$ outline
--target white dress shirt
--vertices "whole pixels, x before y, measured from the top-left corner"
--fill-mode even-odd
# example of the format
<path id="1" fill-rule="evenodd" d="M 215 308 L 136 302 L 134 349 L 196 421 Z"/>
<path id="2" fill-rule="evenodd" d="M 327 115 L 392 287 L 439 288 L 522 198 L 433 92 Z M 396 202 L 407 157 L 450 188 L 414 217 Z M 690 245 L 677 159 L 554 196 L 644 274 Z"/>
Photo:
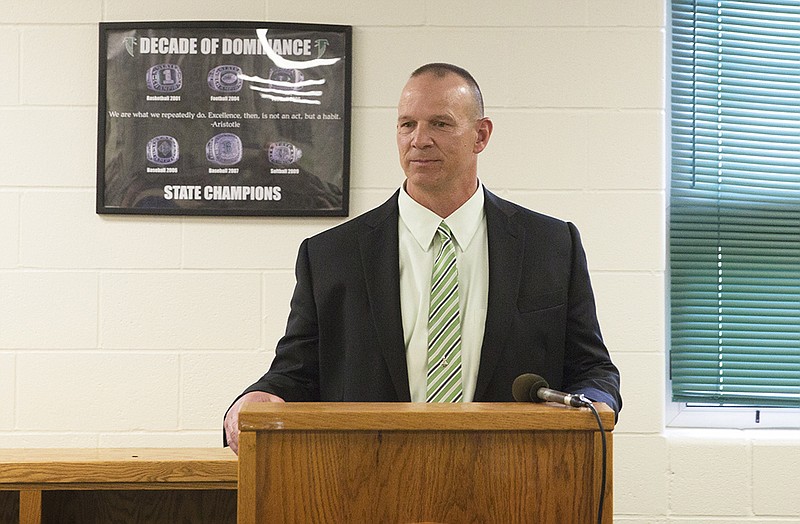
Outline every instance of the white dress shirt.
<path id="1" fill-rule="evenodd" d="M 434 259 L 436 231 L 442 218 L 413 200 L 402 187 L 399 196 L 399 254 L 401 309 L 411 401 L 425 403 L 427 386 L 428 317 L 431 279 Z M 459 280 L 459 296 L 461 319 L 461 334 L 463 401 L 470 402 L 474 397 L 485 325 L 488 297 L 488 242 L 482 185 L 478 183 L 478 188 L 471 198 L 444 220 L 452 232 L 455 242 Z"/>

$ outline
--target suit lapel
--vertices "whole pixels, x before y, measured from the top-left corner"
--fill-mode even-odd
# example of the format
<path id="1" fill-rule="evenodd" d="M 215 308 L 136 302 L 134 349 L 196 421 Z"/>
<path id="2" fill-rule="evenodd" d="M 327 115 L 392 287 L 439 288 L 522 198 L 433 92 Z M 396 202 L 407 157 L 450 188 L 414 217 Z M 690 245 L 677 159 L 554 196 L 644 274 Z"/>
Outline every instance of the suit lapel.
<path id="1" fill-rule="evenodd" d="M 360 231 L 359 238 L 362 263 L 373 323 L 376 331 L 385 342 L 380 345 L 400 401 L 410 401 L 410 394 L 401 315 L 400 296 L 398 222 L 399 213 L 396 192 L 393 197 L 370 213 Z"/>
<path id="2" fill-rule="evenodd" d="M 487 224 L 489 267 L 489 285 L 487 314 L 474 400 L 481 401 L 503 351 L 510 328 L 510 324 L 517 304 L 524 240 L 524 234 L 511 220 L 515 208 L 508 206 L 487 190 L 485 194 L 485 208 Z"/>

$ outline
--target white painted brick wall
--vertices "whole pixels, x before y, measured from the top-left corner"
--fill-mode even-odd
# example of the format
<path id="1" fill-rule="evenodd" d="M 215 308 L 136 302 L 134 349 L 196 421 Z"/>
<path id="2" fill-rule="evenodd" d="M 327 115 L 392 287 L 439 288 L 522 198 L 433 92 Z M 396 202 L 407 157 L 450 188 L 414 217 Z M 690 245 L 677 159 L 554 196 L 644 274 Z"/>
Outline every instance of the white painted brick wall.
<path id="1" fill-rule="evenodd" d="M 633 435 L 621 434 L 614 437 L 615 470 L 614 499 L 615 514 L 620 515 L 630 514 L 647 516 L 648 520 L 657 516 L 668 514 L 669 507 L 668 441 L 658 434 L 644 435 Z M 619 482 L 620 477 L 627 480 Z"/>
<path id="2" fill-rule="evenodd" d="M 217 272 L 187 272 L 173 272 L 103 273 L 100 278 L 99 300 L 102 307 L 100 318 L 100 336 L 103 347 L 126 349 L 256 349 L 260 346 L 261 277 L 257 273 Z"/>
<path id="3" fill-rule="evenodd" d="M 333 218 L 230 218 L 99 216 L 94 213 L 96 128 L 97 21 L 135 20 L 262 20 L 353 24 L 354 30 L 351 217 L 381 203 L 402 183 L 394 137 L 396 98 L 410 71 L 426 61 L 453 61 L 471 70 L 481 84 L 496 131 L 480 162 L 481 179 L 495 192 L 530 207 L 575 222 L 583 234 L 605 337 L 622 372 L 625 407 L 614 436 L 615 522 L 793 522 L 800 513 L 800 437 L 797 432 L 665 431 L 665 293 L 666 33 L 666 0 L 405 1 L 251 0 L 232 2 L 93 0 L 4 0 L 0 20 L 0 71 L 6 72 L 0 85 L 0 141 L 6 153 L 0 166 L 0 447 L 217 446 L 221 441 L 221 416 L 233 398 L 266 369 L 285 327 L 297 248 L 302 239 L 341 221 Z"/>
<path id="4" fill-rule="evenodd" d="M 0 296 L 4 298 L 0 304 L 0 348 L 25 350 L 46 349 L 60 349 L 67 350 L 97 347 L 98 289 L 98 276 L 91 272 L 39 271 L 2 271 L 0 275 Z M 30 381 L 32 377 L 17 375 L 17 384 Z M 21 351 L 21 356 L 27 352 Z"/>
<path id="5" fill-rule="evenodd" d="M 34 106 L 95 106 L 97 99 L 97 83 L 90 80 L 97 75 L 98 59 L 97 44 L 98 40 L 96 27 L 93 23 L 82 25 L 53 25 L 24 27 L 21 31 L 21 67 L 22 104 Z"/>
<path id="6" fill-rule="evenodd" d="M 19 243 L 19 195 L 15 193 L 0 192 L 0 268 L 12 268 L 16 267 L 18 263 Z M 0 320 L 0 326 L 2 326 L 2 320 Z"/>
<path id="7" fill-rule="evenodd" d="M 102 15 L 102 0 L 74 1 L 42 0 L 37 1 L 23 0 L 3 0 L 2 24 L 79 24 L 94 23 L 98 21 Z"/>
<path id="8" fill-rule="evenodd" d="M 14 154 L 4 156 L 0 173 L 3 187 L 56 187 L 60 188 L 93 187 L 96 179 L 96 110 L 88 108 L 23 106 L 5 106 L 0 109 L 0 144 L 14 144 Z M 57 89 L 57 81 L 53 81 L 54 89 Z"/>
<path id="9" fill-rule="evenodd" d="M 106 0 L 102 2 L 105 21 L 169 20 L 265 20 L 267 14 L 266 5 L 270 4 L 269 0 L 236 0 L 232 2 L 194 2 L 190 0 L 174 0 L 166 2 L 162 0 L 140 0 L 133 2 L 126 0 Z"/>
<path id="10" fill-rule="evenodd" d="M 16 369 L 16 356 L 11 353 L 6 353 L 0 352 L 0 432 L 9 432 L 15 429 L 14 424 L 15 400 L 16 400 L 15 391 L 16 381 L 15 377 Z M 2 329 L 2 324 L 0 324 L 0 329 Z"/>
<path id="11" fill-rule="evenodd" d="M 750 452 L 746 438 L 740 432 L 732 431 L 728 432 L 716 431 L 713 439 L 690 434 L 673 438 L 669 444 L 670 498 L 670 509 L 673 514 L 683 516 L 701 515 L 711 517 L 737 517 L 749 515 L 752 505 L 751 474 L 752 468 Z"/>
<path id="12" fill-rule="evenodd" d="M 800 484 L 797 480 L 800 469 L 800 447 L 797 443 L 797 432 L 775 432 L 771 439 L 760 439 L 752 444 L 753 470 L 752 474 L 753 496 L 753 513 L 762 518 L 771 516 L 792 515 L 800 521 Z"/>
<path id="13" fill-rule="evenodd" d="M 54 352 L 24 352 L 17 357 L 17 427 L 24 431 L 94 432 L 123 430 L 174 431 L 178 426 L 179 384 L 178 380 L 179 360 L 176 354 L 154 353 L 52 351 Z"/>
<path id="14" fill-rule="evenodd" d="M 19 71 L 20 60 L 19 53 L 19 30 L 10 27 L 6 30 L 0 32 L 0 47 L 3 51 L 0 55 L 0 71 L 13 72 Z M 0 83 L 0 104 L 5 105 L 10 105 L 17 104 L 19 99 L 20 86 L 18 74 L 7 74 L 4 81 Z"/>
<path id="15" fill-rule="evenodd" d="M 48 190 L 24 193 L 21 215 L 21 229 L 20 233 L 21 263 L 24 267 L 43 268 L 99 269 L 106 268 L 176 269 L 181 266 L 181 225 L 178 219 L 164 217 L 148 220 L 132 220 L 119 217 L 102 217 L 91 212 L 95 203 L 94 191 Z"/>

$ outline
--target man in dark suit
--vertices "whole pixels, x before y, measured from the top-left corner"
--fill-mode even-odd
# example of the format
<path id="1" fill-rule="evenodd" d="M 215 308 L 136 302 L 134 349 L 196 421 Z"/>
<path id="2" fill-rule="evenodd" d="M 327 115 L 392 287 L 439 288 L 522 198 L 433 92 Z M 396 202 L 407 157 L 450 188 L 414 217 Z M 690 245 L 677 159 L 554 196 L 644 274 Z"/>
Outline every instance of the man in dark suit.
<path id="1" fill-rule="evenodd" d="M 448 357 L 433 363 L 428 348 L 431 271 L 443 240 L 437 239 L 437 228 L 444 222 L 452 232 L 457 271 L 457 367 L 457 401 L 512 401 L 512 382 L 522 373 L 535 373 L 547 379 L 550 387 L 603 402 L 620 412 L 619 375 L 602 340 L 584 252 L 577 229 L 571 224 L 526 209 L 495 196 L 481 185 L 477 172 L 477 156 L 487 146 L 494 125 L 485 115 L 479 86 L 467 71 L 449 64 L 428 64 L 413 72 L 402 93 L 398 107 L 397 143 L 406 182 L 386 203 L 356 218 L 302 242 L 296 264 L 296 282 L 285 336 L 279 341 L 270 370 L 235 401 L 225 416 L 225 439 L 236 452 L 238 448 L 238 414 L 244 401 L 426 401 L 430 365 L 449 366 Z"/>

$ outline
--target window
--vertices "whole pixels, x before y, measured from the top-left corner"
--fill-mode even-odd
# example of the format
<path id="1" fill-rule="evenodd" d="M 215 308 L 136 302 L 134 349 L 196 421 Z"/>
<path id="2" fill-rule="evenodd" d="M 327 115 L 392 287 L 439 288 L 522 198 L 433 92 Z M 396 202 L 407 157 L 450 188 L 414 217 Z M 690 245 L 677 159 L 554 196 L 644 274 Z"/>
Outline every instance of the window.
<path id="1" fill-rule="evenodd" d="M 687 404 L 800 408 L 800 4 L 795 0 L 748 1 L 672 0 L 671 130 L 672 142 L 669 239 L 671 348 L 670 369 L 673 400 Z"/>

